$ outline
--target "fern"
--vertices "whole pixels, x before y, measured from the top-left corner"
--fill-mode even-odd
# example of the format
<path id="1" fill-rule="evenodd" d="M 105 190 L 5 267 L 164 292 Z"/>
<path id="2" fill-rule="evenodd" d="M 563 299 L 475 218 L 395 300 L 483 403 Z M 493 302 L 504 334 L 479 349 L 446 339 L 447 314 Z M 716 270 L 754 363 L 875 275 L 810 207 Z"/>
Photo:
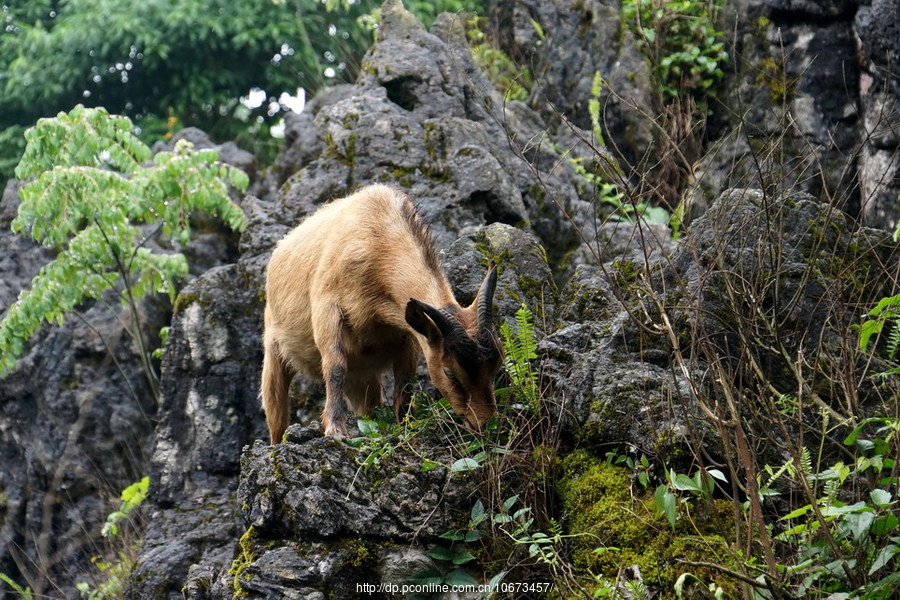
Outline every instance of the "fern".
<path id="1" fill-rule="evenodd" d="M 800 462 L 801 468 L 804 476 L 809 477 L 813 472 L 811 456 L 810 452 L 808 448 L 804 446 L 801 451 Z"/>
<path id="2" fill-rule="evenodd" d="M 534 408 L 537 398 L 537 372 L 532 368 L 531 361 L 537 358 L 536 350 L 537 346 L 534 333 L 532 312 L 523 304 L 515 314 L 515 331 L 506 321 L 500 325 L 500 333 L 505 351 L 504 366 L 511 383 L 512 390 L 528 404 Z"/>
<path id="3" fill-rule="evenodd" d="M 898 348 L 900 348 L 900 322 L 893 320 L 890 327 L 890 332 L 888 336 L 885 351 L 885 356 L 889 359 L 893 360 L 897 354 Z"/>
<path id="4" fill-rule="evenodd" d="M 12 588 L 14 592 L 18 595 L 21 600 L 33 600 L 34 596 L 30 587 L 24 587 L 18 584 L 10 577 L 4 573 L 0 572 L 0 580 Z"/>

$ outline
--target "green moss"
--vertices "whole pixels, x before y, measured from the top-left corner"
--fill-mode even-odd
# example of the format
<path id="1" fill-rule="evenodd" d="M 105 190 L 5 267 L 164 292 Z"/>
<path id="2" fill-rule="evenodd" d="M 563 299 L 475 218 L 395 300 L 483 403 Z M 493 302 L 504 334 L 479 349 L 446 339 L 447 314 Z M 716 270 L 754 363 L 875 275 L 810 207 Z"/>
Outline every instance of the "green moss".
<path id="1" fill-rule="evenodd" d="M 640 274 L 644 271 L 633 261 L 618 258 L 613 261 L 612 267 L 613 269 L 613 278 L 616 285 L 623 289 L 627 288 L 639 280 Z"/>
<path id="2" fill-rule="evenodd" d="M 397 183 L 401 186 L 408 189 L 412 187 L 415 182 L 414 174 L 403 168 L 399 167 L 396 167 L 392 170 L 390 179 Z"/>
<path id="3" fill-rule="evenodd" d="M 234 592 L 232 598 L 235 600 L 249 596 L 242 588 L 241 583 L 245 570 L 257 559 L 254 544 L 257 537 L 257 533 L 254 527 L 250 526 L 241 537 L 238 543 L 239 551 L 238 555 L 233 561 L 228 573 L 228 575 L 233 577 L 232 588 Z"/>
<path id="4" fill-rule="evenodd" d="M 682 573 L 689 571 L 704 581 L 715 581 L 729 593 L 736 591 L 734 582 L 725 580 L 714 570 L 685 565 L 684 561 L 716 563 L 735 569 L 735 562 L 722 535 L 731 530 L 728 503 L 713 503 L 708 515 L 693 514 L 691 519 L 683 519 L 675 530 L 656 514 L 652 493 L 633 490 L 628 470 L 608 465 L 584 451 L 575 451 L 562 461 L 562 474 L 558 487 L 567 533 L 573 535 L 572 554 L 575 567 L 609 579 L 615 579 L 621 570 L 631 565 L 638 565 L 646 583 L 662 591 L 661 598 L 671 598 L 674 584 Z"/>
<path id="5" fill-rule="evenodd" d="M 194 292 L 190 293 L 182 293 L 177 296 L 173 306 L 173 313 L 177 314 L 190 305 L 196 302 L 200 299 L 199 293 Z"/>
<path id="6" fill-rule="evenodd" d="M 788 79 L 787 75 L 784 69 L 784 62 L 770 56 L 761 60 L 757 67 L 756 83 L 760 86 L 763 86 L 769 90 L 770 99 L 775 103 L 779 104 L 793 97 L 795 81 Z"/>
<path id="7" fill-rule="evenodd" d="M 425 147 L 427 154 L 432 161 L 443 160 L 446 156 L 446 150 L 445 146 L 446 142 L 443 129 L 438 124 L 427 122 L 423 126 Z"/>

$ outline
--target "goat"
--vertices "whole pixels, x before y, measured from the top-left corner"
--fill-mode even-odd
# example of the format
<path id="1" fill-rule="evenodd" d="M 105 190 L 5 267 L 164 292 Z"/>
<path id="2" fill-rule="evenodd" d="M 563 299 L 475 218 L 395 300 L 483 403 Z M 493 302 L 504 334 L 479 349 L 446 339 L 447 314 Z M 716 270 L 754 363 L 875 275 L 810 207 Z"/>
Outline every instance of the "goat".
<path id="1" fill-rule="evenodd" d="M 290 421 L 288 389 L 293 373 L 301 372 L 325 382 L 326 398 L 321 420 L 326 436 L 347 437 L 348 399 L 354 413 L 368 416 L 382 401 L 382 374 L 391 369 L 394 377 L 393 406 L 398 422 L 405 415 L 410 398 L 408 382 L 414 377 L 421 347 L 432 383 L 466 421 L 478 430 L 494 413 L 493 379 L 501 363 L 501 350 L 494 327 L 492 305 L 497 278 L 496 268 L 491 264 L 471 306 L 459 306 L 439 262 L 430 233 L 408 196 L 385 185 L 370 185 L 352 195 L 328 203 L 279 241 L 267 266 L 261 397 L 272 445 L 280 442 Z"/>

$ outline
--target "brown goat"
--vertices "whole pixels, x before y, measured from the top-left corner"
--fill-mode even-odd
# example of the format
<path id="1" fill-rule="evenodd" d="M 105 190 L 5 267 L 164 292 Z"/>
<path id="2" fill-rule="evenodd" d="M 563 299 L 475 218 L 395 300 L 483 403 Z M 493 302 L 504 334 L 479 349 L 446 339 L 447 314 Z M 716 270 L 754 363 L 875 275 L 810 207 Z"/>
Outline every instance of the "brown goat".
<path id="1" fill-rule="evenodd" d="M 472 305 L 464 308 L 457 303 L 437 257 L 430 234 L 411 201 L 402 193 L 384 185 L 373 185 L 322 207 L 278 243 L 267 267 L 262 400 L 272 443 L 279 443 L 290 421 L 288 386 L 295 371 L 325 381 L 326 398 L 322 421 L 327 436 L 347 436 L 348 399 L 355 414 L 369 415 L 382 401 L 382 373 L 392 369 L 394 380 L 393 408 L 398 421 L 404 416 L 410 397 L 407 383 L 415 374 L 421 347 L 433 383 L 457 413 L 478 429 L 495 412 L 493 381 L 502 357 L 493 324 L 492 305 L 497 273 L 491 265 Z"/>

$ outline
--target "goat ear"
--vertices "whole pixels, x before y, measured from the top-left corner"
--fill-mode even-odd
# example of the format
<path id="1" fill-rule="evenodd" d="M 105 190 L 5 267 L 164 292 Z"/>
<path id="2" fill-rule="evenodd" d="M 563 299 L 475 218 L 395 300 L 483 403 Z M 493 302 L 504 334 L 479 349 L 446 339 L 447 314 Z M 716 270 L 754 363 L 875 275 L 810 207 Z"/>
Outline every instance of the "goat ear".
<path id="1" fill-rule="evenodd" d="M 434 344 L 442 338 L 442 334 L 436 325 L 426 313 L 421 302 L 413 299 L 410 299 L 406 306 L 405 315 L 405 320 L 414 330 L 427 338 L 429 344 Z"/>

